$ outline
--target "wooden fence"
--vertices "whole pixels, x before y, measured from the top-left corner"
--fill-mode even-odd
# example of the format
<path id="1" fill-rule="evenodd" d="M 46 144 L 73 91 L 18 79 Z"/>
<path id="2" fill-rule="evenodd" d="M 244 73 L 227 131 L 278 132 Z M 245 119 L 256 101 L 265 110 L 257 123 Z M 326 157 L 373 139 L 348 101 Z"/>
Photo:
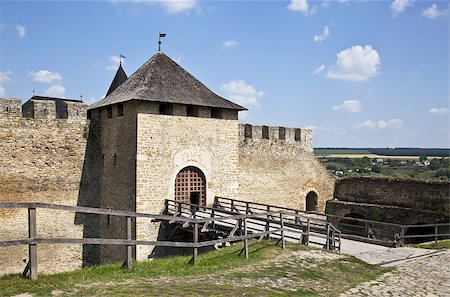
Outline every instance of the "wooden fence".
<path id="1" fill-rule="evenodd" d="M 315 217 L 317 221 L 331 221 L 335 223 L 339 222 L 339 227 L 347 227 L 354 230 L 356 234 L 352 234 L 345 232 L 349 229 L 339 228 L 342 238 L 389 246 L 405 246 L 406 241 L 416 239 L 427 238 L 435 241 L 450 238 L 450 222 L 446 223 L 406 225 L 356 218 L 313 212 L 309 212 L 301 210 L 253 202 L 220 197 L 216 197 L 214 203 L 214 207 L 228 210 L 233 213 L 264 213 L 274 211 L 283 211 L 286 217 L 296 217 L 300 215 L 304 217 Z M 412 233 L 416 230 L 424 230 L 424 228 L 434 231 L 430 233 L 412 234 L 407 234 L 408 229 Z M 377 238 L 377 234 L 383 233 L 381 232 L 393 233 L 391 238 Z M 386 232 L 386 229 L 393 231 L 391 232 Z"/>
<path id="2" fill-rule="evenodd" d="M 208 212 L 214 211 L 208 215 L 202 210 L 207 209 L 199 205 L 185 204 L 167 200 L 166 203 L 165 214 L 151 214 L 117 210 L 85 207 L 60 205 L 41 203 L 0 203 L 0 208 L 28 209 L 28 238 L 22 238 L 10 240 L 0 240 L 0 247 L 20 245 L 28 245 L 29 258 L 23 274 L 24 278 L 27 274 L 30 280 L 36 280 L 38 275 L 37 258 L 37 249 L 40 244 L 73 244 L 106 245 L 123 245 L 126 249 L 126 256 L 124 264 L 127 269 L 132 269 L 132 247 L 138 245 L 148 245 L 160 247 L 179 248 L 192 248 L 191 264 L 196 265 L 198 260 L 198 248 L 231 242 L 244 241 L 243 253 L 248 259 L 248 239 L 275 236 L 279 238 L 277 244 L 281 242 L 281 247 L 285 248 L 286 231 L 292 232 L 292 228 L 285 225 L 284 211 L 271 212 L 267 214 L 248 214 L 224 213 L 218 209 L 208 208 Z M 126 239 L 97 238 L 38 238 L 36 215 L 38 209 L 47 209 L 67 211 L 78 213 L 126 217 Z M 192 228 L 193 234 L 193 242 L 184 242 L 149 240 L 137 240 L 132 238 L 132 231 L 133 221 L 137 218 L 144 218 L 149 219 L 153 222 L 161 222 L 176 223 L 185 228 Z M 201 232 L 205 232 L 215 226 L 230 224 L 234 222 L 234 226 L 226 237 L 207 241 L 199 241 Z M 328 250 L 337 247 L 336 232 L 329 231 L 334 236 L 325 236 Z M 255 223 L 263 219 L 265 224 L 269 215 L 271 228 L 260 230 L 254 228 Z M 168 216 L 171 205 L 175 205 L 178 212 Z M 311 234 L 306 230 L 303 234 L 307 237 Z"/>

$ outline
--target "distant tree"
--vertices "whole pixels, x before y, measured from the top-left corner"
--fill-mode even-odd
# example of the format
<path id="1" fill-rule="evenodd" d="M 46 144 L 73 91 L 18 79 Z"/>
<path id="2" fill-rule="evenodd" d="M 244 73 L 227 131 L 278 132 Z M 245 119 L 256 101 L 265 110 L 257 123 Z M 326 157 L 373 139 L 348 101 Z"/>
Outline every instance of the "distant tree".
<path id="1" fill-rule="evenodd" d="M 362 167 L 366 167 L 371 166 L 372 162 L 370 159 L 371 158 L 366 157 L 362 157 L 364 158 L 361 158 L 360 162 L 360 166 Z"/>
<path id="2" fill-rule="evenodd" d="M 381 173 L 381 167 L 378 165 L 374 165 L 372 168 L 372 172 L 377 173 Z"/>
<path id="3" fill-rule="evenodd" d="M 435 175 L 437 177 L 446 177 L 450 179 L 450 169 L 446 168 L 448 169 L 442 169 L 437 171 Z"/>
<path id="4" fill-rule="evenodd" d="M 441 166 L 441 164 L 439 160 L 435 158 L 430 161 L 430 165 L 427 167 L 431 170 L 435 170 L 440 168 Z"/>
<path id="5" fill-rule="evenodd" d="M 427 160 L 427 156 L 422 155 L 419 157 L 419 161 L 422 162 L 426 160 Z"/>

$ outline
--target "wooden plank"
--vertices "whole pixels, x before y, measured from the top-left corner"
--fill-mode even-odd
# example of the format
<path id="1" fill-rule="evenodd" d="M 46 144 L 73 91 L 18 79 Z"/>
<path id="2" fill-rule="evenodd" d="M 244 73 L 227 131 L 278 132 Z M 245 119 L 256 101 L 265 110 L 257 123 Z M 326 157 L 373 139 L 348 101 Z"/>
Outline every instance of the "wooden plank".
<path id="1" fill-rule="evenodd" d="M 29 244 L 29 260 L 30 264 L 29 275 L 30 280 L 35 281 L 37 280 L 37 246 L 35 242 Z M 28 221 L 29 239 L 35 239 L 37 235 L 36 220 L 36 208 L 28 208 Z"/>
<path id="2" fill-rule="evenodd" d="M 126 266 L 128 270 L 131 270 L 132 268 L 132 245 L 128 244 L 126 247 Z M 131 217 L 127 217 L 127 240 L 132 240 L 132 219 Z"/>
<path id="3" fill-rule="evenodd" d="M 193 244 L 195 245 L 197 244 L 199 239 L 198 229 L 198 225 L 196 222 L 194 225 L 193 240 Z M 196 245 L 193 249 L 192 265 L 193 263 L 194 267 L 197 263 L 198 248 Z"/>
<path id="4" fill-rule="evenodd" d="M 244 246 L 245 258 L 247 259 L 249 258 L 248 249 L 248 239 L 244 239 Z M 247 230 L 247 219 L 245 218 L 243 219 L 244 229 L 244 236 L 247 236 L 248 235 Z"/>
<path id="5" fill-rule="evenodd" d="M 284 230 L 284 223 L 283 212 L 281 212 L 280 215 L 280 223 L 281 233 L 281 237 L 282 249 L 285 249 L 285 245 Z"/>

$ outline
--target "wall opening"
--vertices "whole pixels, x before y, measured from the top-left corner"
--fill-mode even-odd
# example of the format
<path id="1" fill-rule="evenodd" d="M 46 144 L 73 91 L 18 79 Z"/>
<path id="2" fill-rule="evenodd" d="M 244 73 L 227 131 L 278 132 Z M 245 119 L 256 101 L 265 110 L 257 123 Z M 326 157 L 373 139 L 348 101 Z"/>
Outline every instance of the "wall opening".
<path id="1" fill-rule="evenodd" d="M 295 131 L 295 141 L 301 141 L 301 129 L 296 128 Z"/>
<path id="2" fill-rule="evenodd" d="M 123 103 L 118 103 L 117 106 L 117 116 L 119 117 L 123 116 Z"/>
<path id="3" fill-rule="evenodd" d="M 267 126 L 262 126 L 262 138 L 265 139 L 269 139 L 269 127 Z"/>
<path id="4" fill-rule="evenodd" d="M 356 235 L 365 237 L 366 236 L 365 223 L 360 221 L 354 220 L 355 219 L 366 219 L 363 215 L 356 213 L 350 213 L 345 216 L 345 218 L 341 219 L 337 225 L 337 228 L 343 232 L 341 233 L 344 233 Z"/>
<path id="5" fill-rule="evenodd" d="M 198 117 L 199 115 L 199 107 L 195 106 L 188 105 L 187 108 L 187 116 L 194 117 Z"/>
<path id="6" fill-rule="evenodd" d="M 285 127 L 279 127 L 279 139 L 281 140 L 285 140 L 286 131 Z"/>
<path id="7" fill-rule="evenodd" d="M 159 108 L 159 114 L 164 115 L 173 115 L 173 106 L 172 104 L 160 103 Z"/>
<path id="8" fill-rule="evenodd" d="M 108 106 L 107 109 L 107 118 L 112 118 L 112 106 Z"/>
<path id="9" fill-rule="evenodd" d="M 318 209 L 318 194 L 313 191 L 311 191 L 307 194 L 306 199 L 306 211 L 317 211 Z"/>
<path id="10" fill-rule="evenodd" d="M 204 173 L 197 167 L 190 166 L 181 170 L 177 175 L 175 181 L 175 200 L 180 202 L 197 204 L 202 205 L 206 205 L 206 179 Z"/>
<path id="11" fill-rule="evenodd" d="M 247 138 L 252 138 L 252 126 L 249 124 L 245 124 L 244 129 L 244 137 Z"/>
<path id="12" fill-rule="evenodd" d="M 211 111 L 211 118 L 222 119 L 223 117 L 223 113 L 221 109 L 216 108 L 212 108 Z"/>

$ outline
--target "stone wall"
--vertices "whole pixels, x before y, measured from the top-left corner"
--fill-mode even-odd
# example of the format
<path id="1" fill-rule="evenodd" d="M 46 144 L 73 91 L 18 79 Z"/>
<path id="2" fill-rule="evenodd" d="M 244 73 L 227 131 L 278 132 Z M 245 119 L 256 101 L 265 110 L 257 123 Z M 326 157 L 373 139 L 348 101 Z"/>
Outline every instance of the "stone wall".
<path id="1" fill-rule="evenodd" d="M 318 196 L 318 211 L 324 211 L 326 201 L 332 199 L 334 186 L 334 177 L 330 175 L 320 162 L 315 157 L 312 150 L 312 132 L 308 129 L 298 129 L 278 127 L 239 125 L 239 199 L 305 210 L 306 202 L 306 195 L 313 190 Z"/>
<path id="2" fill-rule="evenodd" d="M 336 184 L 334 195 L 335 199 L 342 201 L 383 205 L 403 207 L 426 211 L 438 212 L 446 214 L 450 213 L 450 185 L 448 182 L 428 181 L 413 181 L 392 179 L 370 178 L 347 178 L 339 180 Z"/>
<path id="3" fill-rule="evenodd" d="M 189 166 L 194 166 L 200 169 L 206 177 L 206 191 L 207 205 L 212 205 L 215 196 L 238 198 L 238 124 L 237 117 L 231 115 L 224 119 L 218 119 L 207 117 L 186 117 L 186 106 L 174 105 L 173 115 L 158 115 L 158 103 L 146 102 L 140 102 L 137 123 L 137 152 L 136 211 L 141 212 L 147 212 L 156 213 L 162 210 L 164 205 L 164 199 L 174 197 L 175 178 L 182 169 Z M 138 220 L 136 227 L 138 240 L 151 239 L 156 239 L 160 225 L 143 220 Z M 137 259 L 147 258 L 151 252 L 150 247 L 140 246 L 137 251 Z"/>
<path id="4" fill-rule="evenodd" d="M 86 140 L 83 136 L 87 128 L 87 121 L 79 118 L 59 119 L 46 117 L 36 118 L 23 118 L 20 111 L 21 102 L 17 99 L 8 99 L 0 98 L 0 202 L 40 202 L 69 205 L 77 205 L 80 181 L 86 145 Z M 50 272 L 70 270 L 81 265 L 81 245 L 38 245 L 38 268 L 42 272 Z M 82 234 L 82 227 L 74 224 L 75 214 L 70 212 L 37 209 L 37 231 L 39 237 L 65 237 L 80 238 Z M 27 225 L 27 211 L 15 209 L 0 209 L 0 239 L 15 239 L 28 237 Z M 0 254 L 0 274 L 11 273 L 21 273 L 25 266 L 23 260 L 28 258 L 28 246 L 17 246 L 13 247 L 2 247 Z M 55 114 L 55 107 L 54 102 L 50 100 L 45 106 L 47 114 Z M 35 106 L 34 113 L 44 115 L 44 112 Z"/>

